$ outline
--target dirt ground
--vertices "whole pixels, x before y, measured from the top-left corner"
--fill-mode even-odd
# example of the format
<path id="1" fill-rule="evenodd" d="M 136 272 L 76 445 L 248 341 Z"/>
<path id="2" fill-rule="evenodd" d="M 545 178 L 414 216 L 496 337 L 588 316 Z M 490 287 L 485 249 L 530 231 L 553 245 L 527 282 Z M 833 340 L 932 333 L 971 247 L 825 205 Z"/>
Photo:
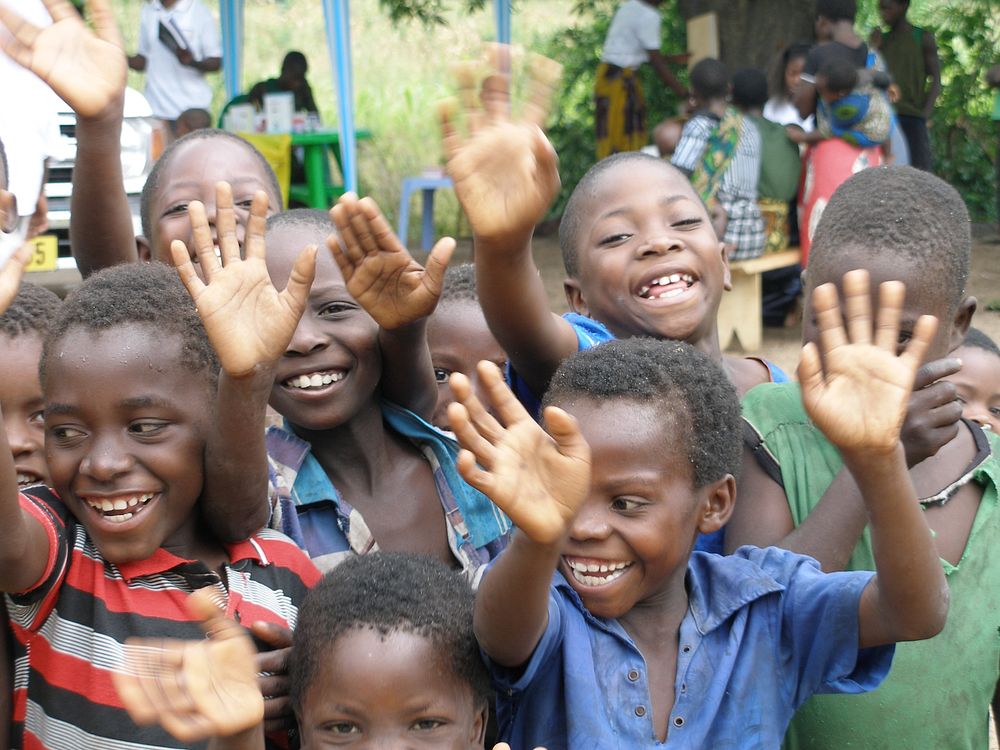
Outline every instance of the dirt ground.
<path id="1" fill-rule="evenodd" d="M 991 301 L 1000 309 L 1000 236 L 994 227 L 977 227 L 974 245 L 969 291 L 979 302 L 973 325 L 981 329 L 994 340 L 1000 342 L 1000 310 L 990 312 L 986 309 Z M 535 259 L 545 283 L 553 310 L 563 313 L 567 308 L 562 286 L 564 271 L 556 235 L 535 237 L 534 244 Z M 801 325 L 790 328 L 764 328 L 762 347 L 759 352 L 746 352 L 764 356 L 780 365 L 786 372 L 793 374 L 797 365 L 801 342 Z M 460 243 L 453 263 L 469 260 L 470 246 L 467 241 Z M 740 352 L 738 348 L 730 351 Z"/>

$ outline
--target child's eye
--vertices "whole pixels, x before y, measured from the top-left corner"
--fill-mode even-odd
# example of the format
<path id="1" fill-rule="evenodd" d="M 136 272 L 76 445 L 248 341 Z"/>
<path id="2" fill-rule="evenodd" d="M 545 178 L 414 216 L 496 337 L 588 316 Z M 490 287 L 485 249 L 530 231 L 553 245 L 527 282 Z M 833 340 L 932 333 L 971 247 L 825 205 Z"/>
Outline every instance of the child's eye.
<path id="1" fill-rule="evenodd" d="M 168 207 L 164 213 L 164 216 L 167 216 L 181 214 L 186 214 L 188 209 L 188 203 L 178 203 Z"/>
<path id="2" fill-rule="evenodd" d="M 626 233 L 610 234 L 598 242 L 600 246 L 614 245 L 628 240 L 632 235 Z"/>
<path id="3" fill-rule="evenodd" d="M 85 437 L 85 433 L 77 428 L 65 426 L 57 426 L 50 429 L 50 433 L 56 441 L 67 443 Z"/>
<path id="4" fill-rule="evenodd" d="M 319 311 L 318 316 L 327 318 L 334 317 L 347 313 L 353 310 L 354 306 L 344 302 L 334 302 L 323 306 Z"/>
<path id="5" fill-rule="evenodd" d="M 637 510 L 642 507 L 643 503 L 631 498 L 621 497 L 615 497 L 611 503 L 611 508 L 616 511 L 625 512 L 629 512 Z"/>
<path id="6" fill-rule="evenodd" d="M 440 384 L 447 383 L 449 377 L 452 373 L 452 371 L 445 368 L 434 367 L 434 371 L 436 382 Z"/>
<path id="7" fill-rule="evenodd" d="M 349 734 L 358 733 L 360 730 L 358 726 L 351 722 L 344 721 L 331 723 L 326 726 L 327 730 L 335 734 L 345 735 Z"/>
<path id="8" fill-rule="evenodd" d="M 167 422 L 159 421 L 144 420 L 135 422 L 129 425 L 129 431 L 134 434 L 145 436 L 156 435 L 166 428 Z"/>
<path id="9" fill-rule="evenodd" d="M 443 720 L 435 719 L 422 719 L 415 722 L 414 723 L 411 728 L 416 730 L 429 731 L 438 728 L 444 724 Z"/>
<path id="10" fill-rule="evenodd" d="M 996 417 L 1000 417 L 1000 406 L 992 406 L 994 407 L 990 407 L 989 411 L 992 415 Z"/>
<path id="11" fill-rule="evenodd" d="M 44 415 L 43 411 L 39 410 L 34 412 L 29 416 L 28 420 L 29 424 L 39 426 L 44 424 Z"/>
<path id="12" fill-rule="evenodd" d="M 701 217 L 691 217 L 671 224 L 672 227 L 677 228 L 684 228 L 695 227 L 701 225 L 702 221 Z"/>
<path id="13" fill-rule="evenodd" d="M 248 210 L 251 208 L 253 201 L 253 197 L 247 198 L 234 202 L 235 207 L 244 209 Z"/>

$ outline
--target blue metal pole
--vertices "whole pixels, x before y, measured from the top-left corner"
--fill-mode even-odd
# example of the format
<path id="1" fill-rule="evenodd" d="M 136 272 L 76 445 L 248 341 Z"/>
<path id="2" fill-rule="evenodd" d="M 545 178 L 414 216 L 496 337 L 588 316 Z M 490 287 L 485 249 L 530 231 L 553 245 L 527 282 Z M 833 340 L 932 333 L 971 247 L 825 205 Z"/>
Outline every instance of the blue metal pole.
<path id="1" fill-rule="evenodd" d="M 220 0 L 220 9 L 223 49 L 223 68 L 224 82 L 228 100 L 241 93 L 242 69 L 242 51 L 244 30 L 244 0 Z"/>
<path id="2" fill-rule="evenodd" d="M 511 0 L 495 0 L 495 9 L 497 32 L 497 42 L 503 44 L 511 44 Z"/>
<path id="3" fill-rule="evenodd" d="M 349 191 L 358 192 L 355 123 L 349 9 L 349 0 L 323 0 L 324 16 L 330 62 L 337 82 L 341 159 L 345 189 Z"/>

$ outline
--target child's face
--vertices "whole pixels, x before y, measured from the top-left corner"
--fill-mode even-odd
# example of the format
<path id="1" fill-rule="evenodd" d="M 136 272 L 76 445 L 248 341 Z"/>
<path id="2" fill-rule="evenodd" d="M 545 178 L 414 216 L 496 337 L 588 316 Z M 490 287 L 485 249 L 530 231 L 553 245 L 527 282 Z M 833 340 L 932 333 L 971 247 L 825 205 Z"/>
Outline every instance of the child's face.
<path id="1" fill-rule="evenodd" d="M 790 59 L 785 67 L 784 80 L 786 91 L 790 93 L 798 86 L 803 69 L 804 71 L 805 58 L 800 56 Z"/>
<path id="2" fill-rule="evenodd" d="M 827 264 L 827 273 L 822 277 L 814 277 L 811 265 L 806 274 L 806 294 L 803 324 L 803 342 L 819 343 L 819 335 L 809 297 L 813 288 L 830 281 L 836 285 L 843 300 L 842 278 L 848 271 L 863 268 L 869 272 L 871 283 L 871 303 L 873 314 L 878 308 L 878 287 L 882 282 L 896 280 L 905 283 L 906 292 L 899 330 L 900 352 L 910 339 L 917 320 L 923 315 L 934 315 L 939 321 L 936 334 L 927 351 L 923 361 L 928 362 L 948 356 L 950 351 L 959 346 L 968 328 L 975 301 L 969 298 L 959 305 L 957 312 L 952 310 L 939 282 L 889 256 L 881 256 L 869 249 L 859 250 L 847 246 L 838 256 L 836 261 Z"/>
<path id="3" fill-rule="evenodd" d="M 187 208 L 192 201 L 201 201 L 205 206 L 209 222 L 215 236 L 216 184 L 220 181 L 229 182 L 232 188 L 238 239 L 242 248 L 246 221 L 255 191 L 263 190 L 270 196 L 269 214 L 279 210 L 280 197 L 272 195 L 270 184 L 259 161 L 247 146 L 227 137 L 201 138 L 190 141 L 172 153 L 171 161 L 160 176 L 159 188 L 150 202 L 150 221 L 153 228 L 153 237 L 145 238 L 149 246 L 143 248 L 148 254 L 143 260 L 158 260 L 171 265 L 170 246 L 173 239 L 185 242 L 197 269 L 201 268 L 194 253 L 194 240 Z"/>
<path id="4" fill-rule="evenodd" d="M 663 409 L 629 400 L 579 400 L 559 405 L 575 417 L 592 452 L 591 493 L 573 523 L 558 568 L 594 615 L 619 619 L 640 603 L 652 604 L 683 590 L 687 562 L 699 531 L 706 533 L 716 530 L 722 523 L 712 523 L 706 514 L 713 502 L 715 483 L 696 490 L 688 458 L 679 441 L 670 437 L 679 427 Z"/>
<path id="5" fill-rule="evenodd" d="M 276 288 L 285 288 L 296 256 L 309 244 L 319 244 L 315 280 L 311 288 L 308 303 L 287 350 L 279 362 L 270 400 L 270 405 L 293 425 L 308 430 L 327 430 L 345 423 L 355 416 L 362 407 L 374 402 L 381 377 L 381 356 L 377 341 L 378 326 L 348 292 L 341 273 L 314 229 L 284 225 L 268 232 L 266 237 L 268 271 Z"/>
<path id="6" fill-rule="evenodd" d="M 117 563 L 146 559 L 160 546 L 171 548 L 180 556 L 191 556 L 199 518 L 192 510 L 203 488 L 205 438 L 212 415 L 211 388 L 198 382 L 192 371 L 182 366 L 184 354 L 180 337 L 155 336 L 148 326 L 126 325 L 99 332 L 75 329 L 65 335 L 47 359 L 45 398 L 46 450 L 53 486 L 88 532 L 106 559 Z"/>
<path id="7" fill-rule="evenodd" d="M 0 406 L 3 414 L 8 443 L 14 459 L 19 487 L 24 487 L 40 483 L 49 484 L 50 480 L 44 454 L 44 429 L 42 395 L 38 372 L 38 367 L 42 349 L 42 339 L 39 334 L 29 333 L 13 338 L 0 334 Z"/>
<path id="8" fill-rule="evenodd" d="M 821 99 L 827 104 L 831 104 L 839 99 L 848 92 L 843 92 L 830 88 L 826 77 L 822 75 L 817 75 L 816 80 L 816 90 Z"/>
<path id="9" fill-rule="evenodd" d="M 427 638 L 410 632 L 396 631 L 384 636 L 369 628 L 352 630 L 340 636 L 329 650 L 304 694 L 298 717 L 302 748 L 310 750 L 327 747 L 376 748 L 433 748 L 437 750 L 479 750 L 484 745 L 485 707 L 476 705 L 470 684 L 458 677 Z"/>
<path id="10" fill-rule="evenodd" d="M 662 163 L 629 161 L 603 174 L 589 203 L 589 224 L 580 228 L 578 254 L 579 278 L 566 280 L 567 294 L 572 309 L 604 323 L 618 337 L 643 336 L 695 342 L 716 336 L 716 316 L 723 292 L 729 285 L 729 271 L 723 244 L 719 242 L 704 206 L 682 174 Z"/>
<path id="11" fill-rule="evenodd" d="M 477 395 L 483 404 L 491 402 L 479 389 L 477 363 L 483 359 L 492 362 L 503 370 L 506 364 L 506 355 L 490 331 L 480 306 L 472 301 L 448 302 L 438 308 L 429 320 L 427 331 L 428 344 L 438 386 L 438 399 L 432 421 L 435 426 L 446 430 L 450 429 L 446 411 L 448 405 L 455 400 L 448 384 L 448 377 L 455 372 L 461 373 L 469 378 Z"/>
<path id="12" fill-rule="evenodd" d="M 962 404 L 964 417 L 992 430 L 995 434 L 1000 434 L 1000 357 L 979 347 L 964 346 L 953 352 L 962 362 L 962 370 L 946 379 L 956 385 L 959 399 Z"/>

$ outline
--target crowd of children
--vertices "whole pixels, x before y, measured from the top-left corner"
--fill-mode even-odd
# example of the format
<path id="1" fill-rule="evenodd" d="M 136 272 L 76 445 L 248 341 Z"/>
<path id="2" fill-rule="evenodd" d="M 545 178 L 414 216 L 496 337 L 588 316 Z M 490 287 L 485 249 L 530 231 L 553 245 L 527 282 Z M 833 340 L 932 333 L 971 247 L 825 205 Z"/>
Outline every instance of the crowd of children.
<path id="1" fill-rule="evenodd" d="M 283 210 L 273 171 L 249 142 L 223 131 L 200 130 L 178 139 L 161 157 L 142 192 L 142 238 L 130 235 L 118 156 L 107 140 L 120 129 L 125 60 L 107 0 L 89 0 L 92 33 L 65 0 L 45 0 L 55 24 L 40 32 L 0 5 L 15 55 L 76 109 L 81 123 L 71 241 L 86 280 L 64 300 L 21 280 L 29 245 L 0 265 L 0 580 L 9 625 L 0 641 L 0 747 L 257 750 L 274 747 L 539 748 L 984 748 L 1000 682 L 1000 567 L 992 541 L 1000 523 L 1000 349 L 971 325 L 977 302 L 968 293 L 971 222 L 954 188 L 909 166 L 866 170 L 843 182 L 818 221 L 804 287 L 807 309 L 796 383 L 768 359 L 729 356 L 720 350 L 716 316 L 741 244 L 765 242 L 755 196 L 759 178 L 775 204 L 788 203 L 795 181 L 760 167 L 767 146 L 796 155 L 784 128 L 762 122 L 769 101 L 763 73 L 741 71 L 729 106 L 729 75 L 719 61 L 702 61 L 691 74 L 699 110 L 683 130 L 672 161 L 627 151 L 598 161 L 575 186 L 559 227 L 569 314 L 553 314 L 532 256 L 532 234 L 559 190 L 558 158 L 543 131 L 553 74 L 548 60 L 529 64 L 528 107 L 513 116 L 507 74 L 498 68 L 482 82 L 482 108 L 441 109 L 447 170 L 474 235 L 474 264 L 446 269 L 456 243 L 444 237 L 420 265 L 395 236 L 373 199 L 346 195 L 329 211 Z M 8 230 L 7 167 L 0 144 L 0 228 Z M 831 99 L 839 72 L 825 63 L 816 82 L 821 100 Z"/>

